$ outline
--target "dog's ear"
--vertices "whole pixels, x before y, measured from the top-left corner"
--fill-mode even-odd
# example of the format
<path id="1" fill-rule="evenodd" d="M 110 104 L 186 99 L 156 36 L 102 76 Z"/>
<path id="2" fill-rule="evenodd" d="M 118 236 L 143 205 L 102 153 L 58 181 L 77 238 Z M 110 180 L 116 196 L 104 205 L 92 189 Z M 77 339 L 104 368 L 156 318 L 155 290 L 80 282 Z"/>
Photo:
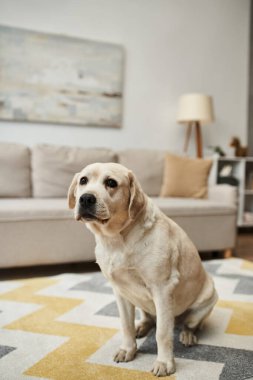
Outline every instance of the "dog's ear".
<path id="1" fill-rule="evenodd" d="M 75 195 L 75 191 L 77 184 L 77 178 L 79 173 L 76 173 L 74 176 L 72 181 L 68 190 L 68 204 L 70 209 L 73 209 L 75 206 L 76 200 Z"/>
<path id="2" fill-rule="evenodd" d="M 133 221 L 139 213 L 144 207 L 146 202 L 144 193 L 141 187 L 134 174 L 133 174 L 130 170 L 128 174 L 129 178 L 130 190 L 129 211 L 129 216 Z"/>

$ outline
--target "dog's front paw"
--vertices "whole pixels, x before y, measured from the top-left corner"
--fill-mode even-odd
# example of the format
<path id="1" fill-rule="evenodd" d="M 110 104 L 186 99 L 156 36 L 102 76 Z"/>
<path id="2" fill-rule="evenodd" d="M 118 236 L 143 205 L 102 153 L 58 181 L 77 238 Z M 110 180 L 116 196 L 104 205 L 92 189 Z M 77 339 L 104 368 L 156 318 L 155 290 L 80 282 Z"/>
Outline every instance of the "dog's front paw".
<path id="1" fill-rule="evenodd" d="M 134 348 L 133 348 L 129 350 L 125 350 L 120 348 L 114 356 L 113 360 L 118 363 L 121 362 L 128 362 L 133 360 L 135 356 L 137 350 L 135 346 Z"/>
<path id="2" fill-rule="evenodd" d="M 151 371 L 153 374 L 154 375 L 158 377 L 167 376 L 172 374 L 175 372 L 176 368 L 174 359 L 171 359 L 173 360 L 167 362 L 167 363 L 156 360 L 153 365 L 153 367 Z"/>

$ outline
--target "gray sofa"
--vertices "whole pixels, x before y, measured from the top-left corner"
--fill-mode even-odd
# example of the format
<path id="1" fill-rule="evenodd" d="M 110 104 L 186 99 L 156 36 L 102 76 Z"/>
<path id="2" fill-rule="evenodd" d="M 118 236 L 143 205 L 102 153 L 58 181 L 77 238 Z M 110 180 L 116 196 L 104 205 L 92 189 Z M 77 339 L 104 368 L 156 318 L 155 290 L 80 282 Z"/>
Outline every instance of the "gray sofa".
<path id="1" fill-rule="evenodd" d="M 159 197 L 160 188 L 162 183 L 163 163 L 166 152 L 151 150 L 127 150 L 119 152 L 114 152 L 108 149 L 89 149 L 73 147 L 42 145 L 35 146 L 31 149 L 18 144 L 0 143 L 0 234 L 1 238 L 0 255 L 0 267 L 10 267 L 94 260 L 94 238 L 84 225 L 73 220 L 73 211 L 68 209 L 66 196 L 68 187 L 73 176 L 77 172 L 83 167 L 92 162 L 119 162 L 131 169 L 135 172 L 144 190 L 165 213 L 183 227 L 200 251 L 226 250 L 234 248 L 236 236 L 236 198 L 235 189 L 227 185 L 214 185 L 209 187 L 208 199 L 163 198 Z"/>

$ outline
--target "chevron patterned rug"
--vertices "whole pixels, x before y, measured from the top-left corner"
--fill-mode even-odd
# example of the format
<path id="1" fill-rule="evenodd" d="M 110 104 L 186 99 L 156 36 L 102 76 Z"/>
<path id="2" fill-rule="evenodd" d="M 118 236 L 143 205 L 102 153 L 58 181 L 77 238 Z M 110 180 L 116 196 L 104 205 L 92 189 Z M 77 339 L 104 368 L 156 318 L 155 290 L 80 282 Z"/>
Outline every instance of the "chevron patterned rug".
<path id="1" fill-rule="evenodd" d="M 100 272 L 86 274 L 64 274 L 52 277 L 36 278 L 17 281 L 0 281 L 0 380 L 28 379 L 85 380 L 136 380 L 155 379 L 149 372 L 157 352 L 154 329 L 146 338 L 138 340 L 138 353 L 134 362 L 114 364 L 112 357 L 120 343 L 120 323 L 112 290 Z M 199 335 L 199 345 L 187 349 L 178 342 L 178 331 L 175 331 L 175 352 L 177 371 L 170 379 L 183 380 L 240 380 L 253 378 L 253 264 L 239 259 L 205 261 L 204 266 L 213 276 L 220 298 L 218 303 Z"/>

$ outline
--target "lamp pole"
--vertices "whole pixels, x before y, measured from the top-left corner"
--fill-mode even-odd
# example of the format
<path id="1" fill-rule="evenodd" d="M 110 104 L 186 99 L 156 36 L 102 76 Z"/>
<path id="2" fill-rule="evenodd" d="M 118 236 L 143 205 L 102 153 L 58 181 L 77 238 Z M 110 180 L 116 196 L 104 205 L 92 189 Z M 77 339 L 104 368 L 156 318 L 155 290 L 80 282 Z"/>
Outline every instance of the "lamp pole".
<path id="1" fill-rule="evenodd" d="M 197 156 L 198 158 L 202 158 L 203 156 L 202 137 L 201 132 L 201 127 L 200 122 L 196 121 L 195 124 L 196 143 L 196 150 Z"/>

